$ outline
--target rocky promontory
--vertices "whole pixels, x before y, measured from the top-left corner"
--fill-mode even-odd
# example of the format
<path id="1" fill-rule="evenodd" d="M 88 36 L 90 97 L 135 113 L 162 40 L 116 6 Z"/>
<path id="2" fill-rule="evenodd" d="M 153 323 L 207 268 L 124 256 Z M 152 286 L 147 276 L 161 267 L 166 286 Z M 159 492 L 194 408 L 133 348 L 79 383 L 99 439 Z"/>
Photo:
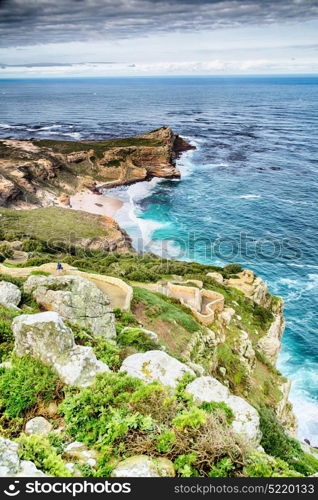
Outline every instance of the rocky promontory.
<path id="1" fill-rule="evenodd" d="M 111 187 L 147 180 L 153 177 L 166 178 L 180 178 L 180 171 L 176 168 L 175 161 L 182 152 L 194 148 L 168 127 L 162 127 L 147 134 L 138 137 L 96 141 L 29 140 L 0 139 L 0 206 L 15 208 L 27 208 L 44 207 L 54 205 L 67 205 L 69 197 L 84 189 L 99 192 Z"/>

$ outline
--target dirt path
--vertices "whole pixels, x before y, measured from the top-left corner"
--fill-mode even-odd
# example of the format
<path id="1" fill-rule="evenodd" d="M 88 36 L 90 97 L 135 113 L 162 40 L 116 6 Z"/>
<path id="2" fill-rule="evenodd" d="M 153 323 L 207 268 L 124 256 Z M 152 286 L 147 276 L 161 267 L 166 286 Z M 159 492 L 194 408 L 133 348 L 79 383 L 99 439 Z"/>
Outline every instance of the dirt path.
<path id="1" fill-rule="evenodd" d="M 132 287 L 122 280 L 113 277 L 79 271 L 78 269 L 67 264 L 63 264 L 64 271 L 62 271 L 63 275 L 78 275 L 92 282 L 101 290 L 109 296 L 111 307 L 129 310 L 133 294 Z M 34 271 L 43 271 L 55 275 L 61 275 L 61 273 L 56 270 L 57 263 L 49 263 L 38 266 L 21 268 L 13 267 L 8 267 L 0 263 L 0 273 L 9 275 L 18 278 L 26 278 Z"/>

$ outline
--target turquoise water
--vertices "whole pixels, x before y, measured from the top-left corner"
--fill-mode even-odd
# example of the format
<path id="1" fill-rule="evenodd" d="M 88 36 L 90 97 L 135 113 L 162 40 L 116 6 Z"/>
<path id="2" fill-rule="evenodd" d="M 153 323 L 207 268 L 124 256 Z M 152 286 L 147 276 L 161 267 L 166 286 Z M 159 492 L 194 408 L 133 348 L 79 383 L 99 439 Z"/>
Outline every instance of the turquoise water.
<path id="1" fill-rule="evenodd" d="M 317 318 L 318 298 L 318 234 L 317 205 L 318 183 L 317 173 L 318 143 L 318 77 L 274 77 L 234 78 L 172 78 L 96 79 L 29 81 L 0 81 L 0 137 L 44 137 L 74 139 L 92 137 L 97 139 L 141 133 L 165 124 L 171 126 L 197 146 L 197 151 L 186 153 L 177 163 L 183 175 L 180 181 L 151 181 L 115 191 L 128 203 L 117 217 L 133 237 L 136 246 L 174 257 L 212 263 L 238 262 L 256 272 L 268 282 L 271 292 L 284 297 L 287 325 L 278 367 L 294 382 L 291 396 L 299 422 L 299 435 L 310 439 L 314 445 L 318 445 L 318 338 Z"/>

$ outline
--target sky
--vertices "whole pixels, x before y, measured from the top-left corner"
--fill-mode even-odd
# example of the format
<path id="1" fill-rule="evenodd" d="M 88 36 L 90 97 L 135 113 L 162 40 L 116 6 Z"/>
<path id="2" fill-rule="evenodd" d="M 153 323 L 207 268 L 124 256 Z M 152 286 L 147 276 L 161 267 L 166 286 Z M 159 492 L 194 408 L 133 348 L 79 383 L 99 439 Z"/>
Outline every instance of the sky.
<path id="1" fill-rule="evenodd" d="M 186 75 L 267 74 L 318 74 L 318 0 L 83 0 L 0 0 L 0 78 L 51 77 Z"/>

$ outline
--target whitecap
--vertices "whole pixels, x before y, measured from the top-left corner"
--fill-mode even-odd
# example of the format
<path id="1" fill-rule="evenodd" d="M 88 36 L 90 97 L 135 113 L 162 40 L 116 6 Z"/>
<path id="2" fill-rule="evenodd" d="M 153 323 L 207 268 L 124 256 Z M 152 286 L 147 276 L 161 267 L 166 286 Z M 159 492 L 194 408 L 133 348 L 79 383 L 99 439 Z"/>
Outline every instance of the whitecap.
<path id="1" fill-rule="evenodd" d="M 256 199 L 261 198 L 261 195 L 251 194 L 244 194 L 246 195 L 242 195 L 238 196 L 238 198 L 245 199 Z"/>

